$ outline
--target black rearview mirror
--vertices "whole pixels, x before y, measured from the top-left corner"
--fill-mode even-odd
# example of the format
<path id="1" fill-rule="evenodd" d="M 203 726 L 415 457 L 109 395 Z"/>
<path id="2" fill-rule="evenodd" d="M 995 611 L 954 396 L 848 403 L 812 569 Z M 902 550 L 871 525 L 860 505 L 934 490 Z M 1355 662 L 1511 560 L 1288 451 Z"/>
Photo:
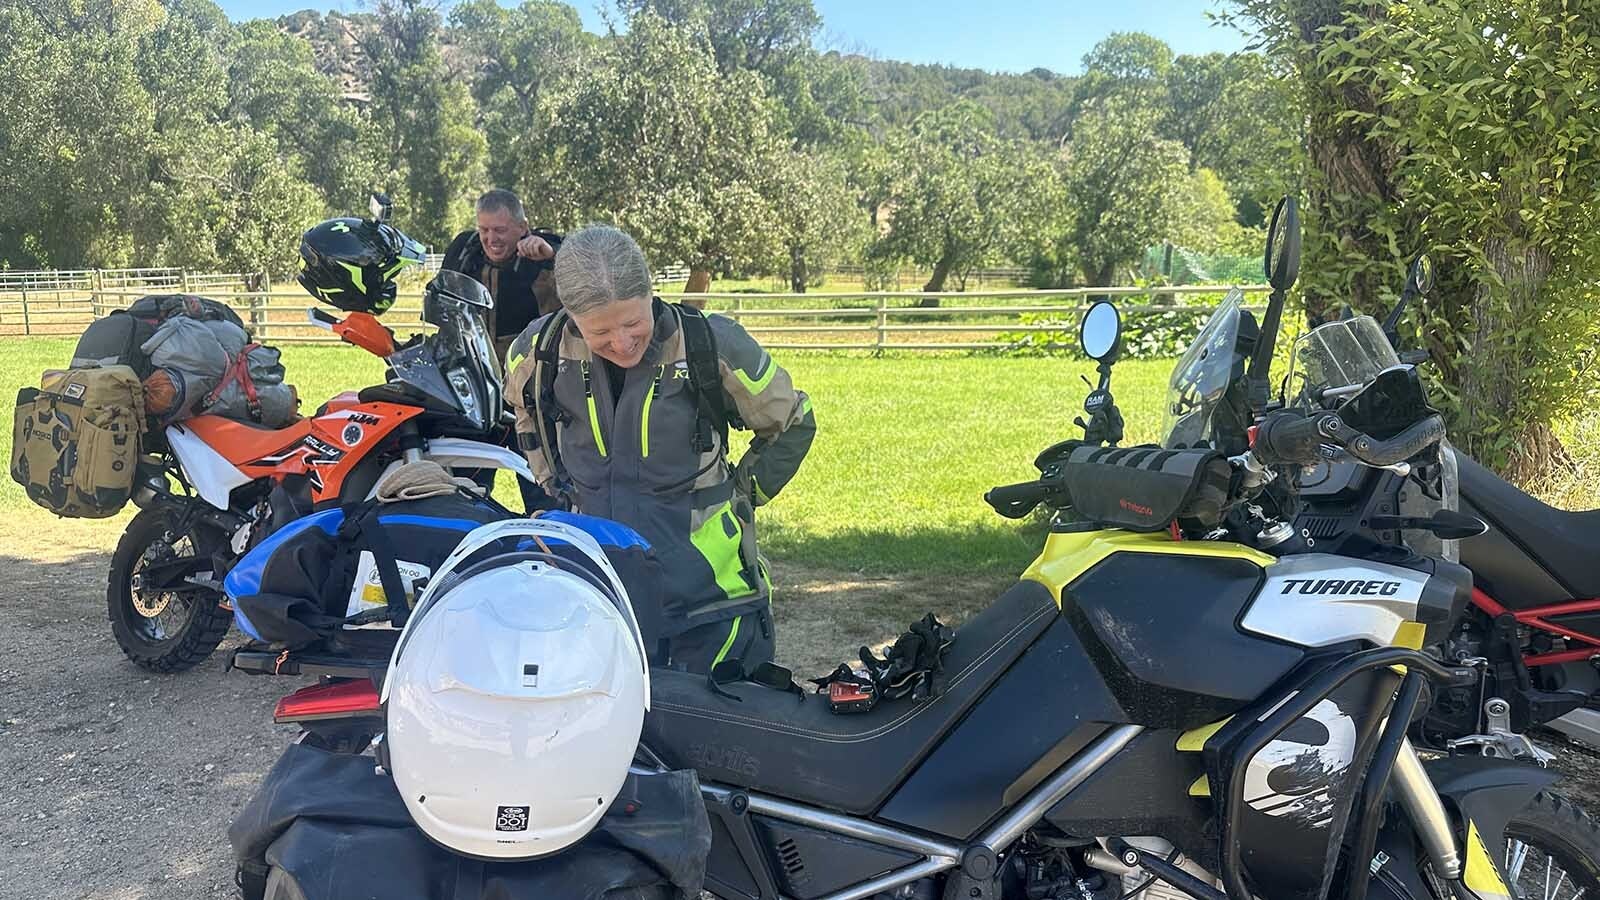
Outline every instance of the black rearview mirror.
<path id="1" fill-rule="evenodd" d="M 1100 300 L 1093 304 L 1083 316 L 1080 328 L 1080 343 L 1086 355 L 1100 363 L 1112 363 L 1119 347 L 1120 335 L 1120 316 L 1114 304 L 1106 300 Z"/>
<path id="2" fill-rule="evenodd" d="M 1297 202 L 1294 198 L 1285 196 L 1279 203 L 1273 215 L 1269 228 L 1264 263 L 1265 276 L 1276 292 L 1286 292 L 1297 280 L 1300 262 L 1302 237 Z"/>
<path id="3" fill-rule="evenodd" d="M 1432 289 L 1435 279 L 1435 270 L 1431 258 L 1425 252 L 1417 256 L 1411 264 L 1408 276 L 1408 287 L 1417 295 L 1424 295 Z"/>

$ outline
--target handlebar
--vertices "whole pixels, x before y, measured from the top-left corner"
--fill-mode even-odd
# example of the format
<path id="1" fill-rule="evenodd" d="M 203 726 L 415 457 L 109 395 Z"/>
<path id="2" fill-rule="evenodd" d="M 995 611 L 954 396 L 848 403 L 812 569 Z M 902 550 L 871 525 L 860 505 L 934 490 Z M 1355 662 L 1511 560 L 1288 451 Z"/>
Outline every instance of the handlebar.
<path id="1" fill-rule="evenodd" d="M 1337 445 L 1358 461 L 1374 467 L 1391 466 L 1415 456 L 1445 436 L 1445 426 L 1440 416 L 1432 415 L 1414 424 L 1392 438 L 1380 441 L 1348 425 L 1336 413 L 1326 412 L 1304 417 L 1295 412 L 1281 411 L 1267 416 L 1258 430 L 1254 448 L 1256 455 L 1268 463 L 1314 464 L 1324 458 L 1321 447 L 1325 444 Z"/>
<path id="2" fill-rule="evenodd" d="M 1058 480 L 1037 480 L 992 488 L 984 496 L 986 501 L 1001 515 L 1008 518 L 1019 519 L 1026 515 L 1052 494 L 1064 491 L 1064 485 Z"/>

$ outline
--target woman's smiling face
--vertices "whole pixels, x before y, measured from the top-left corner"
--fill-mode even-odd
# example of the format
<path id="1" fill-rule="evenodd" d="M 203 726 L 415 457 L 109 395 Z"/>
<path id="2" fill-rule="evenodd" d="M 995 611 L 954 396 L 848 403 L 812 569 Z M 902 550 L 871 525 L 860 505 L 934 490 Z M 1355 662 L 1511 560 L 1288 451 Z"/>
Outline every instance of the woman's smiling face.
<path id="1" fill-rule="evenodd" d="M 624 369 L 632 368 L 641 361 L 649 345 L 653 332 L 652 297 L 645 296 L 613 301 L 583 313 L 573 313 L 572 318 L 592 353 Z"/>

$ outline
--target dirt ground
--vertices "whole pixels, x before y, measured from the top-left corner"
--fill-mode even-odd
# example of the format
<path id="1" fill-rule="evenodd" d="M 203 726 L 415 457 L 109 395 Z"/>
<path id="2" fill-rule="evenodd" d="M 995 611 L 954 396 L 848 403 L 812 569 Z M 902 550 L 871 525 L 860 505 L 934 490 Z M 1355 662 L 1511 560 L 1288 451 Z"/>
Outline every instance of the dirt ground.
<path id="1" fill-rule="evenodd" d="M 0 742 L 0 900 L 91 898 L 101 900 L 170 900 L 236 896 L 226 828 L 297 730 L 271 724 L 275 700 L 309 681 L 251 676 L 223 670 L 236 634 L 204 664 L 185 674 L 163 676 L 146 673 L 124 660 L 111 635 L 104 600 L 107 567 L 118 523 L 57 523 L 29 513 L 0 524 Z M 803 572 L 777 564 L 779 655 L 804 676 L 821 675 L 863 643 L 882 643 L 930 608 L 951 619 L 963 618 L 995 595 L 999 582 L 954 586 L 945 581 L 865 579 L 849 573 Z M 801 613 L 825 609 L 825 617 Z"/>
<path id="2" fill-rule="evenodd" d="M 207 663 L 179 676 L 153 676 L 126 663 L 111 637 L 103 600 L 114 523 L 53 524 L 46 530 L 30 515 L 0 523 L 0 750 L 0 900 L 222 898 L 236 896 L 226 827 L 296 731 L 271 724 L 273 702 L 303 682 L 223 672 L 231 639 Z M 956 622 L 992 598 L 1000 583 L 953 585 L 947 580 L 868 579 L 846 573 L 800 571 L 778 565 L 780 656 L 801 675 L 820 674 L 861 644 L 885 641 L 928 608 Z M 1600 758 L 1562 749 L 1561 768 L 1575 775 L 1566 788 L 1592 809 L 1600 809 Z M 1559 737 L 1543 742 L 1559 750 Z"/>

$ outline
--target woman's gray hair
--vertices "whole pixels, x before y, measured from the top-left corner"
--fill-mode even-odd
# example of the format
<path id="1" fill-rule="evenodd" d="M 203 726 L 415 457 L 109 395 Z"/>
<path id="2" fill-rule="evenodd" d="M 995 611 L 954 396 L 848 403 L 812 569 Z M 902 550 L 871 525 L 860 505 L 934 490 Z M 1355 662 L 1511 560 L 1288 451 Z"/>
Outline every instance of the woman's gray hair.
<path id="1" fill-rule="evenodd" d="M 613 302 L 652 295 L 651 275 L 644 254 L 635 240 L 620 229 L 606 225 L 590 225 L 564 237 L 555 258 L 555 276 L 557 291 L 561 304 L 570 314 L 581 315 Z"/>

